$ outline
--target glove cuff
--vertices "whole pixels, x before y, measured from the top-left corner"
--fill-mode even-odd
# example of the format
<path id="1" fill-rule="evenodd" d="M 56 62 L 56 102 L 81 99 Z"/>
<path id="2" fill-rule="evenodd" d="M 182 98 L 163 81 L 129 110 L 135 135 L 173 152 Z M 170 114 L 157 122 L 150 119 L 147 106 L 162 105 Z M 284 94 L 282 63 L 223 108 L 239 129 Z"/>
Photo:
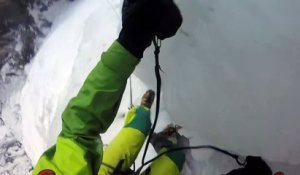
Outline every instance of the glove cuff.
<path id="1" fill-rule="evenodd" d="M 132 54 L 138 58 L 140 59 L 143 57 L 143 53 L 145 49 L 151 45 L 151 43 L 152 37 L 146 34 L 141 34 L 141 32 L 129 32 L 122 28 L 122 29 L 117 40 L 118 42 Z"/>
<path id="2" fill-rule="evenodd" d="M 150 111 L 150 110 L 144 107 L 141 106 L 134 109 L 132 110 L 135 110 L 134 118 L 128 123 L 123 127 L 128 128 L 133 128 L 139 130 L 141 132 L 147 137 L 148 134 L 151 128 Z M 127 117 L 131 117 L 129 112 Z"/>

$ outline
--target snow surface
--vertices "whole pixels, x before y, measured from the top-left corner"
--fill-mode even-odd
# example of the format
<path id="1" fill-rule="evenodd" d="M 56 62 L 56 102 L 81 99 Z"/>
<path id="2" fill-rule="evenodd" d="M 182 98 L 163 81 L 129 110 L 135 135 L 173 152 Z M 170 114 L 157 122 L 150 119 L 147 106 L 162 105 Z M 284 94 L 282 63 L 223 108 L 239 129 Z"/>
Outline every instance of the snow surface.
<path id="1" fill-rule="evenodd" d="M 167 73 L 163 73 L 163 110 L 161 114 L 161 129 L 165 123 L 174 121 L 184 127 L 183 133 L 191 139 L 192 145 L 211 143 L 239 153 L 245 155 L 249 154 L 260 155 L 270 162 L 274 170 L 282 170 L 289 174 L 297 174 L 300 170 L 300 117 L 300 77 L 300 22 L 297 18 L 300 14 L 300 1 L 294 0 L 237 1 L 233 0 L 222 1 L 218 0 L 196 0 L 182 1 L 178 3 L 184 17 L 184 23 L 176 37 L 163 42 L 161 57 L 162 68 Z M 28 70 L 28 78 L 20 96 L 24 148 L 34 164 L 44 150 L 54 144 L 61 127 L 60 116 L 69 99 L 77 93 L 85 78 L 89 72 L 99 60 L 100 53 L 105 51 L 117 36 L 120 25 L 120 1 L 103 1 L 92 0 L 76 2 L 64 13 L 59 24 L 54 27 L 38 52 Z M 194 155 L 199 168 L 198 174 L 221 174 L 233 168 L 234 163 L 221 155 L 207 151 L 194 151 Z M 153 57 L 152 50 L 148 49 L 144 59 L 133 75 L 134 99 L 136 103 L 145 89 L 155 87 L 155 80 L 153 70 Z M 107 144 L 122 124 L 122 117 L 129 105 L 128 88 L 115 123 L 103 137 L 103 141 Z M 152 149 L 149 155 L 153 156 Z"/>
<path id="2" fill-rule="evenodd" d="M 1 175 L 18 174 L 25 174 L 31 170 L 32 168 L 30 159 L 27 157 L 21 143 L 17 140 L 11 130 L 4 125 L 4 123 L 0 117 L 0 169 L 0 173 Z"/>

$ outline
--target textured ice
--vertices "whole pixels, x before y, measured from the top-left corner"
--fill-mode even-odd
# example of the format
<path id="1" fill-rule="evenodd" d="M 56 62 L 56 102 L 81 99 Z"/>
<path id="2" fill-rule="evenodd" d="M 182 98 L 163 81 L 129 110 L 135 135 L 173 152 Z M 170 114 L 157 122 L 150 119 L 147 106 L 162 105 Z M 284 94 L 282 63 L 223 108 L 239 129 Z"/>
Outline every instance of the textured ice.
<path id="1" fill-rule="evenodd" d="M 300 165 L 300 138 L 298 132 L 300 128 L 299 122 L 300 88 L 300 38 L 298 34 L 300 30 L 300 23 L 297 19 L 298 10 L 300 6 L 299 1 L 219 1 L 215 0 L 205 1 L 193 0 L 188 2 L 180 1 L 179 4 L 184 17 L 184 22 L 179 34 L 174 38 L 163 43 L 161 58 L 162 67 L 165 72 L 163 79 L 164 98 L 166 107 L 172 118 L 187 128 L 196 130 L 199 135 L 209 140 L 213 143 L 246 154 L 254 154 L 261 155 L 271 161 L 288 162 Z M 141 79 L 153 81 L 145 72 L 150 72 L 149 65 L 153 65 L 152 60 L 146 59 L 138 69 L 137 74 Z"/>

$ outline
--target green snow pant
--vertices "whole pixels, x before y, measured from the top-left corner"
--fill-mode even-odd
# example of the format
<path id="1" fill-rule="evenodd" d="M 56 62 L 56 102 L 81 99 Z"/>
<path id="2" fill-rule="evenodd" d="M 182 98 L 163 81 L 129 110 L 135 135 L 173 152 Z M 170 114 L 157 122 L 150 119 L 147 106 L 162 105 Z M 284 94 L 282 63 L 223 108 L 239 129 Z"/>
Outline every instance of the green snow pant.
<path id="1" fill-rule="evenodd" d="M 123 160 L 121 172 L 127 172 L 134 162 L 143 145 L 148 134 L 150 130 L 151 125 L 150 116 L 150 110 L 145 107 L 135 107 L 129 111 L 126 117 L 124 126 L 118 134 L 108 146 L 104 152 L 103 161 L 99 171 L 98 175 L 111 175 L 121 160 Z M 179 152 L 175 152 L 171 154 L 167 154 L 154 161 L 148 169 L 148 170 L 141 174 L 162 175 L 179 175 L 185 160 L 183 152 Z M 167 150 L 167 148 L 163 148 L 158 152 L 160 153 Z"/>

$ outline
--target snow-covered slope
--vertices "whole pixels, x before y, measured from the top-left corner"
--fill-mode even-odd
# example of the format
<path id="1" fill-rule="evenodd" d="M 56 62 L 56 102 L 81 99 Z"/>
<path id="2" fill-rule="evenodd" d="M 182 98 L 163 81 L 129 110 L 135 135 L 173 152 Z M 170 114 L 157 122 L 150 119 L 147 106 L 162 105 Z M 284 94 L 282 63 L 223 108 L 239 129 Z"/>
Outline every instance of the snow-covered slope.
<path id="1" fill-rule="evenodd" d="M 260 155 L 269 160 L 276 169 L 281 168 L 290 174 L 297 174 L 300 170 L 300 138 L 298 134 L 300 130 L 299 122 L 300 88 L 300 34 L 300 23 L 297 18 L 300 14 L 300 3 L 296 0 L 285 0 L 245 1 L 229 0 L 225 1 L 213 0 L 194 0 L 186 1 L 180 0 L 178 3 L 184 17 L 184 23 L 177 36 L 164 42 L 161 55 L 162 68 L 166 72 L 163 76 L 163 86 L 164 116 L 169 116 L 176 122 L 184 127 L 184 133 L 192 137 L 192 144 L 207 143 L 212 143 L 245 155 L 250 154 Z M 22 90 L 21 103 L 23 123 L 24 145 L 29 156 L 35 164 L 43 150 L 55 143 L 55 138 L 60 130 L 60 115 L 68 100 L 76 94 L 86 76 L 98 60 L 101 52 L 105 50 L 116 37 L 120 26 L 120 1 L 103 1 L 91 0 L 77 2 L 61 16 L 61 21 L 49 35 L 30 66 L 27 82 Z M 154 88 L 153 57 L 151 49 L 149 49 L 140 65 L 135 72 L 134 83 L 135 99 L 147 88 Z M 217 165 L 214 166 L 202 161 L 202 174 L 211 174 L 220 173 L 217 167 L 230 166 L 225 163 L 224 158 L 209 154 L 196 154 L 198 159 L 203 161 L 203 156 Z M 125 97 L 120 116 L 124 113 L 128 103 L 128 97 Z M 111 127 L 120 127 L 121 119 L 117 118 L 116 124 Z M 112 135 L 104 135 L 104 141 L 111 139 Z"/>
<path id="2" fill-rule="evenodd" d="M 85 2 L 81 1 L 73 4 L 60 19 L 62 20 L 60 24 L 56 26 L 45 41 L 34 59 L 29 72 L 27 82 L 22 91 L 21 101 L 23 121 L 24 141 L 25 148 L 32 160 L 36 162 L 42 152 L 49 146 L 54 143 L 56 137 L 61 129 L 60 120 L 60 115 L 65 106 L 68 99 L 76 94 L 82 82 L 92 68 L 99 59 L 100 53 L 106 49 L 116 36 L 117 24 L 116 16 L 108 4 L 95 1 Z"/>

